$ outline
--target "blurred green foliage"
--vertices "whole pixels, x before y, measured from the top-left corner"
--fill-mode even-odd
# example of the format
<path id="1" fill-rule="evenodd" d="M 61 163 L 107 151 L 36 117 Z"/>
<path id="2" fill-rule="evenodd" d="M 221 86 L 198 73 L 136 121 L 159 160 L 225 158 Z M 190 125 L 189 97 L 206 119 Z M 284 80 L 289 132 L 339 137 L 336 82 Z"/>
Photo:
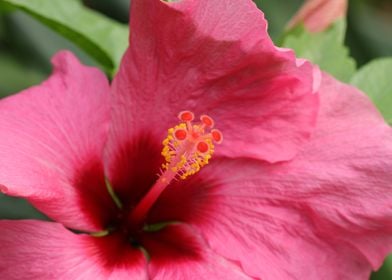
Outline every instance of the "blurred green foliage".
<path id="1" fill-rule="evenodd" d="M 57 24 L 53 29 L 69 37 L 69 33 L 78 32 L 76 24 L 72 30 L 64 29 L 63 23 L 74 20 L 71 13 L 65 14 L 65 18 L 58 18 L 55 10 L 48 11 L 44 20 L 35 14 L 41 23 L 23 12 L 14 10 L 12 6 L 3 3 L 24 3 L 31 4 L 31 1 L 13 0 L 0 0 L 0 97 L 14 93 L 41 82 L 50 74 L 50 57 L 60 49 L 70 49 L 86 64 L 99 66 L 109 74 L 112 68 L 111 61 L 117 62 L 121 55 L 116 47 L 116 40 L 109 40 L 109 45 L 103 46 L 94 38 L 99 38 L 102 34 L 92 38 L 87 35 L 84 42 L 77 41 L 71 42 L 66 39 L 43 24 L 51 20 L 57 20 Z M 355 60 L 359 67 L 376 58 L 387 56 L 392 56 L 392 0 L 353 0 L 350 1 L 345 42 L 348 47 L 349 53 Z M 302 0 L 254 0 L 264 12 L 269 24 L 269 32 L 276 43 L 282 42 L 285 25 L 302 3 Z M 385 96 L 379 94 L 384 91 L 375 85 L 372 77 L 377 71 L 384 76 L 383 86 L 389 90 L 388 78 L 391 73 L 377 65 L 369 64 L 353 77 L 353 83 L 369 93 L 375 102 L 383 103 Z M 4 196 L 0 194 L 0 218 L 8 218 L 12 219 L 29 218 L 48 219 L 23 200 Z M 128 22 L 129 0 L 84 0 L 85 6 L 105 14 L 113 19 L 123 23 Z M 324 48 L 326 52 L 331 48 L 329 38 L 313 39 L 302 33 L 301 37 L 292 37 L 286 45 L 297 49 L 298 54 L 305 57 L 315 55 L 306 50 L 302 50 L 300 45 L 304 42 L 309 42 L 318 48 L 317 44 L 326 44 Z M 346 59 L 348 53 L 342 53 L 339 46 L 331 46 L 336 52 L 328 52 L 329 56 L 319 63 L 326 69 L 333 72 L 343 80 L 349 80 L 353 70 L 352 66 L 347 66 L 346 70 L 328 68 L 328 61 Z M 392 257 L 390 257 L 383 268 L 377 273 L 373 275 L 372 280 L 392 279 Z M 98 52 L 90 51 L 95 46 L 102 46 Z M 93 19 L 96 12 L 87 12 Z M 90 52 L 87 55 L 83 50 Z M 318 57 L 313 57 L 317 62 Z"/>
<path id="2" fill-rule="evenodd" d="M 127 44 L 128 27 L 127 26 L 109 18 L 104 17 L 93 10 L 87 8 L 78 0 L 70 0 L 66 1 L 58 0 L 0 0 L 0 2 L 12 9 L 17 9 L 25 12 L 66 38 L 68 38 L 93 57 L 97 61 L 107 73 L 112 74 L 119 62 L 126 48 Z"/>
<path id="3" fill-rule="evenodd" d="M 391 280 L 392 278 L 392 255 L 390 255 L 385 261 L 384 265 L 383 266 L 377 273 L 373 273 L 371 277 L 371 280 Z"/>
<path id="4" fill-rule="evenodd" d="M 327 71 L 338 79 L 344 82 L 349 82 L 356 69 L 356 64 L 353 58 L 349 57 L 349 52 L 347 48 L 344 44 L 344 40 L 346 29 L 346 23 L 343 19 L 336 22 L 324 32 L 314 34 L 306 31 L 304 27 L 300 26 L 292 30 L 285 35 L 282 46 L 293 49 L 298 57 L 304 58 L 308 59 L 319 66 L 323 71 Z"/>
<path id="5" fill-rule="evenodd" d="M 386 120 L 392 125 L 392 110 L 391 106 L 392 102 L 392 85 L 391 81 L 392 65 L 392 57 L 387 58 L 382 58 L 376 59 L 367 64 L 358 71 L 352 78 L 351 83 L 368 94 L 368 95 L 376 105 Z"/>
<path id="6" fill-rule="evenodd" d="M 0 193 L 0 219 L 30 219 L 51 220 L 43 214 L 39 212 L 30 204 L 25 200 L 7 196 Z"/>

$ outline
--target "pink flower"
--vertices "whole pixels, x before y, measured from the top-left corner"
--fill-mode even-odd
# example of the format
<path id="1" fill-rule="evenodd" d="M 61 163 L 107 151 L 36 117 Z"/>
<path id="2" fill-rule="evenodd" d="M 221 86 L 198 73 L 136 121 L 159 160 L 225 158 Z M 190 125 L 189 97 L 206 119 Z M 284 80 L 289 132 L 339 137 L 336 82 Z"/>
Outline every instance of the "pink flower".
<path id="1" fill-rule="evenodd" d="M 157 0 L 133 0 L 130 45 L 123 59 L 120 69 L 111 86 L 100 71 L 80 64 L 72 54 L 63 51 L 54 58 L 55 71 L 47 82 L 0 101 L 0 180 L 2 192 L 26 198 L 56 222 L 0 220 L 0 275 L 2 279 L 329 279 L 367 279 L 371 270 L 379 267 L 392 246 L 391 184 L 392 176 L 392 131 L 366 97 L 353 87 L 340 83 L 304 61 L 295 59 L 292 51 L 275 47 L 268 36 L 263 15 L 250 0 L 186 0 L 170 3 Z M 112 198 L 108 191 L 114 191 L 119 202 Z M 213 120 L 218 130 L 211 130 Z"/>
<path id="2" fill-rule="evenodd" d="M 299 24 L 303 23 L 306 29 L 312 32 L 319 32 L 324 30 L 337 20 L 345 17 L 347 10 L 348 0 L 307 0 L 303 6 L 300 9 L 293 17 L 288 24 L 288 28 L 291 28 Z"/>

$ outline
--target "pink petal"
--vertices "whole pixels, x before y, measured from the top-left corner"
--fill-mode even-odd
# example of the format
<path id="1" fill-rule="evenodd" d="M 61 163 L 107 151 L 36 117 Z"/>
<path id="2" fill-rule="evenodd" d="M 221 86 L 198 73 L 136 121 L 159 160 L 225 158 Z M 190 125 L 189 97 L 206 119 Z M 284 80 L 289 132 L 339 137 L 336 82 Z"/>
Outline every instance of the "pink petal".
<path id="1" fill-rule="evenodd" d="M 149 265 L 149 270 L 151 279 L 158 280 L 164 279 L 177 280 L 189 279 L 206 280 L 218 280 L 222 279 L 239 280 L 249 280 L 253 279 L 245 274 L 240 267 L 236 264 L 227 260 L 211 251 L 206 243 L 200 238 L 199 233 L 190 227 L 185 225 L 178 224 L 169 226 L 159 232 L 153 233 L 150 237 L 145 239 L 144 242 L 148 251 L 151 252 L 151 259 Z M 175 244 L 180 236 L 184 241 L 187 240 L 187 247 L 176 247 Z M 199 255 L 189 254 L 191 250 L 196 250 Z M 186 258 L 186 250 L 190 250 Z"/>
<path id="2" fill-rule="evenodd" d="M 171 220 L 188 222 L 200 228 L 212 250 L 226 258 L 239 261 L 247 274 L 263 279 L 368 279 L 371 270 L 379 267 L 387 254 L 392 251 L 392 187 L 392 130 L 385 122 L 368 99 L 355 88 L 343 84 L 324 74 L 320 96 L 321 110 L 315 135 L 294 160 L 286 163 L 270 164 L 248 159 L 215 159 L 199 173 L 188 180 L 186 185 L 174 185 L 167 189 L 153 209 L 150 219 L 158 221 Z"/>
<path id="3" fill-rule="evenodd" d="M 53 58 L 54 72 L 50 78 L 42 84 L 0 101 L 0 179 L 1 191 L 10 195 L 28 198 L 35 206 L 52 218 L 58 220 L 71 227 L 88 230 L 97 230 L 102 227 L 99 215 L 105 206 L 113 205 L 104 185 L 101 156 L 107 135 L 110 108 L 108 104 L 109 86 L 106 77 L 96 69 L 84 66 L 69 52 L 61 52 Z"/>
<path id="4" fill-rule="evenodd" d="M 320 32 L 324 30 L 330 26 L 334 22 L 345 17 L 347 11 L 348 1 L 346 0 L 307 0 L 300 9 L 293 17 L 288 24 L 288 28 L 292 28 L 300 24 L 304 24 L 305 28 L 312 32 Z"/>
<path id="5" fill-rule="evenodd" d="M 0 239 L 0 275 L 1 279 L 13 280 L 32 279 L 49 280 L 57 279 L 61 280 L 78 279 L 116 280 L 121 279 L 133 279 L 138 280 L 147 279 L 146 261 L 142 253 L 138 250 L 131 251 L 127 257 L 127 263 L 123 265 L 113 266 L 108 266 L 109 262 L 105 258 L 97 245 L 97 238 L 82 234 L 77 235 L 72 233 L 59 224 L 55 223 L 36 221 L 10 221 L 2 220 L 0 223 L 1 232 Z M 118 259 L 120 256 L 112 255 L 113 260 Z"/>
<path id="6" fill-rule="evenodd" d="M 292 158 L 300 145 L 308 139 L 315 123 L 318 106 L 318 97 L 312 93 L 312 67 L 307 63 L 297 63 L 292 51 L 276 48 L 267 34 L 267 25 L 262 13 L 251 0 L 238 1 L 234 0 L 211 1 L 207 0 L 187 0 L 169 3 L 157 0 L 134 0 L 132 4 L 130 46 L 123 59 L 120 70 L 113 83 L 113 127 L 108 155 L 117 158 L 121 148 L 131 142 L 143 137 L 148 137 L 158 144 L 165 138 L 168 129 L 178 123 L 177 114 L 183 110 L 192 110 L 198 116 L 204 112 L 215 119 L 217 128 L 222 130 L 225 140 L 217 151 L 218 154 L 231 157 L 252 157 L 274 162 Z"/>

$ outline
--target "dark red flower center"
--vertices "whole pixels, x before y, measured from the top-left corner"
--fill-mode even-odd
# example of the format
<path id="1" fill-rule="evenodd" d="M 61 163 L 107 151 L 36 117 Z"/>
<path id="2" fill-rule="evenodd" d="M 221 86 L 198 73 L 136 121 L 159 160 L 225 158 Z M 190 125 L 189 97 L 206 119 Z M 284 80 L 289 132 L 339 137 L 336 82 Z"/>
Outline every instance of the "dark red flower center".
<path id="1" fill-rule="evenodd" d="M 217 129 L 212 129 L 214 122 L 210 117 L 202 114 L 200 123 L 193 124 L 193 113 L 186 111 L 180 113 L 179 118 L 183 122 L 169 130 L 167 138 L 163 142 L 164 147 L 161 153 L 161 141 L 149 135 L 140 135 L 117 150 L 115 163 L 109 171 L 111 178 L 105 178 L 102 164 L 100 160 L 93 160 L 81 170 L 76 178 L 76 184 L 80 189 L 81 204 L 93 221 L 98 226 L 106 230 L 101 233 L 95 233 L 97 249 L 93 251 L 100 255 L 104 264 L 110 267 L 117 266 L 134 265 L 141 250 L 151 261 L 162 263 L 193 259 L 197 260 L 201 257 L 202 247 L 197 234 L 190 233 L 189 228 L 180 226 L 190 220 L 195 204 L 193 200 L 197 194 L 200 185 L 206 184 L 201 177 L 191 176 L 199 171 L 201 167 L 207 164 L 214 150 L 213 142 L 218 143 L 222 142 L 222 135 Z"/>

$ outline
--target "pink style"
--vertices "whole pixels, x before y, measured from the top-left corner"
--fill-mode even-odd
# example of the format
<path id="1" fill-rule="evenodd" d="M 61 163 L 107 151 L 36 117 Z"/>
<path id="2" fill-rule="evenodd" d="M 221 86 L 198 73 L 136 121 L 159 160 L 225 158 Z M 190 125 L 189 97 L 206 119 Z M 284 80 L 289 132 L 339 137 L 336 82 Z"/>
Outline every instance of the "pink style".
<path id="1" fill-rule="evenodd" d="M 0 278 L 9 280 L 30 279 L 52 280 L 95 279 L 100 280 L 145 279 L 164 280 L 258 279 L 269 280 L 291 279 L 366 280 L 392 249 L 392 131 L 368 99 L 354 87 L 340 83 L 305 60 L 296 59 L 292 51 L 275 47 L 267 33 L 267 22 L 251 0 L 184 0 L 170 3 L 157 0 L 132 0 L 129 47 L 124 56 L 120 68 L 111 85 L 100 70 L 82 65 L 70 52 L 61 52 L 53 58 L 54 73 L 43 83 L 0 101 L 0 190 L 9 195 L 25 198 L 54 221 L 0 220 Z"/>

